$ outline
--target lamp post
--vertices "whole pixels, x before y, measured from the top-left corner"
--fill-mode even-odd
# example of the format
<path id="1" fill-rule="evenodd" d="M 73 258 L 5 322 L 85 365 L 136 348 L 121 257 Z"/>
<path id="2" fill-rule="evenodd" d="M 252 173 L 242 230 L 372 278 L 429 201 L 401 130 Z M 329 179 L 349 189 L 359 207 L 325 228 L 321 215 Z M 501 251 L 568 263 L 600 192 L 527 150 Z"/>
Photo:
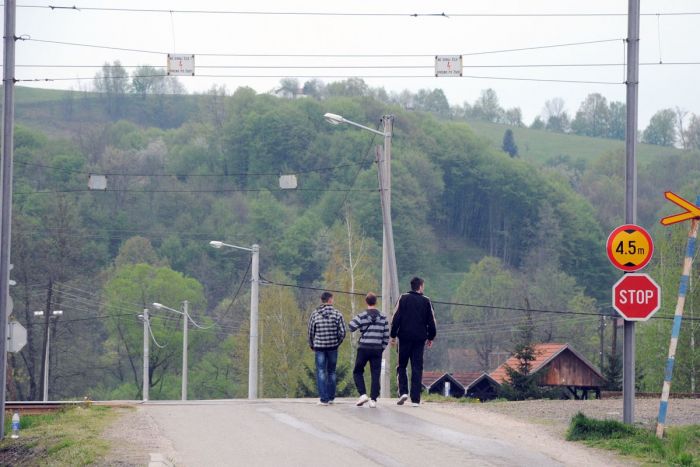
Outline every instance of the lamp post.
<path id="1" fill-rule="evenodd" d="M 218 249 L 225 247 L 252 252 L 251 265 L 251 293 L 250 316 L 249 358 L 248 387 L 248 399 L 252 400 L 258 397 L 257 383 L 258 379 L 258 315 L 259 293 L 259 245 L 253 244 L 251 248 L 243 247 L 229 244 L 219 241 L 209 241 L 210 246 Z"/>
<path id="2" fill-rule="evenodd" d="M 382 119 L 384 131 L 379 131 L 344 118 L 338 114 L 326 113 L 323 117 L 330 123 L 336 125 L 345 123 L 374 133 L 384 137 L 383 156 L 378 159 L 378 177 L 379 181 L 383 226 L 382 284 L 382 311 L 389 319 L 391 314 L 391 307 L 398 301 L 399 295 L 398 279 L 395 255 L 391 214 L 391 146 L 393 131 L 393 115 L 384 115 Z M 381 371 L 381 397 L 386 398 L 390 397 L 390 390 L 389 373 L 386 368 L 390 360 L 389 346 L 383 352 Z"/>
<path id="3" fill-rule="evenodd" d="M 43 379 L 43 400 L 44 402 L 48 401 L 49 371 L 49 366 L 50 362 L 49 358 L 50 354 L 50 328 L 49 321 L 47 321 L 47 329 L 46 331 L 47 335 L 45 353 L 45 361 Z M 50 313 L 49 318 L 55 317 L 62 316 L 63 312 L 62 310 L 55 310 Z M 44 316 L 44 311 L 34 311 L 34 316 Z"/>
<path id="4" fill-rule="evenodd" d="M 149 366 L 149 361 L 150 357 L 149 350 L 149 341 L 150 333 L 149 329 L 150 325 L 149 320 L 149 310 L 144 307 L 143 314 L 138 317 L 143 318 L 143 365 L 142 388 L 142 398 L 144 402 L 149 401 L 149 389 L 150 385 Z"/>
<path id="5" fill-rule="evenodd" d="M 155 302 L 152 304 L 154 308 L 159 309 L 167 310 L 178 314 L 183 315 L 183 341 L 182 364 L 182 374 L 181 397 L 183 401 L 187 400 L 188 370 L 188 322 L 189 318 L 188 309 L 188 301 L 183 301 L 183 307 L 184 311 L 180 311 Z"/>

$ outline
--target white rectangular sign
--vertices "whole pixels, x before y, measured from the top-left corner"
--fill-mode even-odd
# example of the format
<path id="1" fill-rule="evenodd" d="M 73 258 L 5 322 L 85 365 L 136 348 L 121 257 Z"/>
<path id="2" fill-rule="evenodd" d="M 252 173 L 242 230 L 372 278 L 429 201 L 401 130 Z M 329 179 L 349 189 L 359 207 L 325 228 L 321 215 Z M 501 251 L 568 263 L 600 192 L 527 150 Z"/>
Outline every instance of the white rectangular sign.
<path id="1" fill-rule="evenodd" d="M 439 77 L 443 76 L 448 77 L 457 77 L 462 76 L 462 55 L 435 55 L 435 76 Z"/>
<path id="2" fill-rule="evenodd" d="M 167 74 L 171 76 L 195 76 L 195 58 L 194 54 L 168 54 L 167 65 Z"/>

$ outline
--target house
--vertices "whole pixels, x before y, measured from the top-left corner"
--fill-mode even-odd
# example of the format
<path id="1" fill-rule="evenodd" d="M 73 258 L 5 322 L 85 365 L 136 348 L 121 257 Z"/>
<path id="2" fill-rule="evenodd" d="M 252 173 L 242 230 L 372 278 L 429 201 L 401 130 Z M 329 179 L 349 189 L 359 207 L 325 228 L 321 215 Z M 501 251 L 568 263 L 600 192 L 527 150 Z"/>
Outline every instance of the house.
<path id="1" fill-rule="evenodd" d="M 430 386 L 438 379 L 444 374 L 444 372 L 438 371 L 423 371 L 422 378 L 422 386 L 425 390 L 429 390 Z"/>
<path id="2" fill-rule="evenodd" d="M 531 373 L 537 375 L 538 385 L 542 386 L 566 388 L 575 399 L 588 399 L 588 391 L 593 390 L 599 399 L 600 395 L 600 389 L 605 384 L 605 379 L 598 369 L 583 356 L 568 344 L 547 343 L 534 345 L 535 360 L 531 362 Z M 516 357 L 512 356 L 489 375 L 500 384 L 508 381 L 507 366 L 516 370 L 520 362 Z"/>
<path id="3" fill-rule="evenodd" d="M 475 398 L 484 401 L 496 398 L 500 384 L 485 372 L 462 372 L 458 373 L 445 373 L 434 381 L 428 388 L 428 393 L 436 393 L 446 396 Z"/>

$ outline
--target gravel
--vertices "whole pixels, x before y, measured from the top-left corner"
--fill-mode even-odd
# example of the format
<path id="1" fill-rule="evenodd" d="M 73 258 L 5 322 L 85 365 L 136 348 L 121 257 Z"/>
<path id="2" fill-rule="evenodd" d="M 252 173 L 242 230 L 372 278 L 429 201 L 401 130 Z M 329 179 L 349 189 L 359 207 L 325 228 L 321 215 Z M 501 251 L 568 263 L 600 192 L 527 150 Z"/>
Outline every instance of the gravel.
<path id="1" fill-rule="evenodd" d="M 579 411 L 592 418 L 622 420 L 623 412 L 623 399 L 602 399 L 600 400 L 540 400 L 509 402 L 489 402 L 478 406 L 485 410 L 502 414 L 536 424 L 548 426 L 556 433 L 563 434 L 566 430 L 572 417 Z M 700 424 L 700 399 L 670 399 L 666 423 L 669 426 Z M 659 407 L 659 399 L 641 399 L 637 398 L 635 404 L 634 424 L 648 428 L 652 428 L 656 426 Z"/>

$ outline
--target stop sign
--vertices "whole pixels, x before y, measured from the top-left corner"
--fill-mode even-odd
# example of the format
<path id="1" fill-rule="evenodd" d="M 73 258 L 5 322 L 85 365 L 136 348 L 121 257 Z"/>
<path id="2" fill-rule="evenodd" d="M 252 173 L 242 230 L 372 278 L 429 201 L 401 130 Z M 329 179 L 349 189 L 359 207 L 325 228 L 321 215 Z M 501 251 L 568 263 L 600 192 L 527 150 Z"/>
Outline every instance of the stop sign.
<path id="1" fill-rule="evenodd" d="M 623 276 L 613 287 L 613 306 L 627 321 L 644 321 L 649 319 L 660 307 L 660 288 L 657 283 L 646 274 L 638 273 L 631 273 Z"/>

